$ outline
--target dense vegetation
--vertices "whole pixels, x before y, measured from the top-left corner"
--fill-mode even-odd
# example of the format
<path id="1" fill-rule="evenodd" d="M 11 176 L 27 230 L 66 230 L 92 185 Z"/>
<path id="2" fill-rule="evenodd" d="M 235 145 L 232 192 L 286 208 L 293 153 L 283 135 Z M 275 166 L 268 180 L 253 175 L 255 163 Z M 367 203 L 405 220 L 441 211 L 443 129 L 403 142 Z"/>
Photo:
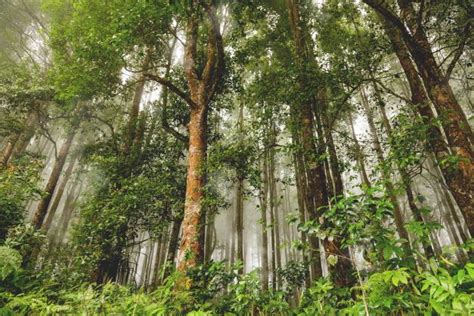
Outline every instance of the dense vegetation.
<path id="1" fill-rule="evenodd" d="M 473 6 L 468 0 L 319 0 L 231 1 L 205 0 L 0 0 L 0 315 L 419 315 L 474 315 L 474 152 L 472 86 Z"/>

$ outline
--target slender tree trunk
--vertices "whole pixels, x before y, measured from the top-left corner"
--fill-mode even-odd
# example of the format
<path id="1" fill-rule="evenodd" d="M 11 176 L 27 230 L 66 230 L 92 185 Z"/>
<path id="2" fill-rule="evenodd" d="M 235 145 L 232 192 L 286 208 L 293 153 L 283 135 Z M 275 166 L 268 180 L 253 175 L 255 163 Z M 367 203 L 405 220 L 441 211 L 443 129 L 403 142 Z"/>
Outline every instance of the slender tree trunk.
<path id="1" fill-rule="evenodd" d="M 77 179 L 76 179 L 74 183 L 71 187 L 70 191 L 67 196 L 63 210 L 63 211 L 59 220 L 58 225 L 55 230 L 54 236 L 52 239 L 55 245 L 59 245 L 59 244 L 64 242 L 64 239 L 75 209 L 77 200 L 79 197 L 83 187 L 83 183 Z"/>
<path id="2" fill-rule="evenodd" d="M 279 214 L 279 200 L 277 192 L 277 187 L 275 174 L 276 170 L 275 151 L 274 146 L 276 143 L 276 128 L 274 123 L 272 122 L 270 126 L 270 146 L 268 154 L 269 164 L 268 164 L 270 205 L 271 224 L 272 232 L 272 264 L 274 262 L 273 272 L 274 288 L 281 288 L 281 278 L 277 270 L 281 267 L 281 258 L 280 239 Z"/>
<path id="3" fill-rule="evenodd" d="M 3 164 L 5 167 L 8 163 L 13 152 L 13 150 L 20 136 L 19 134 L 16 134 L 9 137 L 7 143 L 3 149 L 2 151 L 2 155 L 0 163 L 0 168 Z"/>
<path id="4" fill-rule="evenodd" d="M 262 244 L 262 260 L 262 288 L 264 291 L 268 290 L 269 273 L 268 248 L 268 240 L 267 229 L 268 225 L 267 223 L 268 187 L 268 183 L 267 152 L 267 148 L 264 148 L 264 154 L 262 166 L 263 179 L 262 180 L 262 186 L 260 194 L 261 216 L 261 222 Z"/>
<path id="5" fill-rule="evenodd" d="M 298 203 L 299 217 L 299 223 L 302 224 L 306 222 L 307 207 L 305 203 L 306 189 L 306 182 L 304 170 L 304 165 L 301 156 L 296 153 L 293 154 L 293 159 L 295 167 L 296 182 Z M 310 271 L 308 268 L 305 272 L 305 285 L 309 288 L 311 284 Z M 309 264 L 310 260 L 307 252 L 303 246 L 302 251 L 301 249 L 303 261 L 305 264 Z M 306 245 L 308 238 L 306 232 L 301 232 L 300 238 L 303 245 Z"/>
<path id="6" fill-rule="evenodd" d="M 74 127 L 74 129 L 68 133 L 67 137 L 60 150 L 47 184 L 44 191 L 45 195 L 41 200 L 35 212 L 33 219 L 33 224 L 36 229 L 40 229 L 42 227 L 43 223 L 45 217 L 55 189 L 57 185 L 59 178 L 67 157 L 74 138 L 76 132 Z"/>
<path id="7" fill-rule="evenodd" d="M 358 140 L 354 127 L 354 121 L 352 117 L 352 113 L 350 111 L 349 114 L 349 124 L 351 129 L 352 139 L 353 139 L 355 152 L 358 171 L 359 171 L 362 183 L 366 186 L 370 188 L 371 187 L 371 183 L 368 176 L 364 161 L 364 157 L 363 152 Z"/>
<path id="8" fill-rule="evenodd" d="M 236 199 L 236 212 L 237 246 L 237 259 L 241 262 L 242 266 L 238 273 L 243 273 L 245 269 L 244 252 L 244 235 L 243 233 L 244 227 L 243 223 L 244 219 L 244 182 L 245 176 L 242 172 L 242 170 L 236 170 L 237 174 Z M 243 140 L 243 132 L 244 134 L 243 125 L 243 117 L 244 103 L 242 102 L 240 106 L 239 115 L 239 142 L 242 146 Z"/>
<path id="9" fill-rule="evenodd" d="M 399 161 L 396 162 L 402 179 L 403 188 L 404 188 L 409 206 L 415 220 L 419 222 L 425 223 L 426 221 L 423 216 L 419 208 L 416 204 L 415 200 L 415 196 L 412 189 L 412 181 L 408 172 L 405 167 L 401 165 Z M 378 90 L 376 86 L 374 86 L 377 100 L 379 105 L 379 109 L 382 120 L 382 123 L 386 131 L 388 138 L 392 137 L 392 130 L 390 122 L 386 113 L 383 101 Z M 431 245 L 425 243 L 421 243 L 428 258 L 434 255 Z M 434 240 L 433 234 L 430 239 Z"/>
<path id="10" fill-rule="evenodd" d="M 179 243 L 179 235 L 181 227 L 182 222 L 182 218 L 175 218 L 173 221 L 170 237 L 167 254 L 167 261 L 169 265 L 173 265 L 176 255 Z"/>
<path id="11" fill-rule="evenodd" d="M 378 138 L 377 133 L 376 127 L 373 116 L 373 113 L 368 102 L 367 97 L 363 89 L 361 95 L 362 104 L 366 114 L 367 119 L 373 142 L 374 148 L 378 161 L 382 166 L 382 176 L 389 198 L 392 203 L 394 207 L 394 216 L 396 228 L 398 233 L 400 237 L 409 241 L 409 235 L 404 226 L 404 217 L 402 211 L 395 194 L 393 184 L 390 179 L 390 175 L 387 169 L 383 164 L 385 160 L 383 152 L 382 147 Z"/>
<path id="12" fill-rule="evenodd" d="M 50 208 L 45 221 L 42 227 L 45 231 L 49 231 L 52 222 L 55 214 L 62 198 L 63 194 L 74 168 L 77 158 L 77 154 L 75 154 L 71 159 L 65 172 L 62 181 L 55 194 L 55 198 Z"/>
<path id="13" fill-rule="evenodd" d="M 324 136 L 326 140 L 327 148 L 329 156 L 329 163 L 333 181 L 333 191 L 336 197 L 344 193 L 344 188 L 341 173 L 339 167 L 339 161 L 336 149 L 331 131 L 329 124 L 329 119 L 325 110 L 322 115 L 322 124 L 323 128 Z M 323 102 L 326 102 L 325 97 L 323 101 L 320 97 L 319 99 Z"/>
<path id="14" fill-rule="evenodd" d="M 137 84 L 136 84 L 132 102 L 130 106 L 129 112 L 129 116 L 127 126 L 127 136 L 124 147 L 124 151 L 126 155 L 130 153 L 131 148 L 136 138 L 136 134 L 138 129 L 137 124 L 139 120 L 140 106 L 142 100 L 144 88 L 146 83 L 146 79 L 145 72 L 149 66 L 151 57 L 151 52 L 152 51 L 148 50 L 144 59 L 142 68 L 143 70 L 142 74 L 139 76 Z"/>
<path id="15" fill-rule="evenodd" d="M 230 245 L 230 261 L 231 265 L 233 265 L 235 264 L 236 244 L 236 236 L 235 231 L 232 231 Z M 233 229 L 235 226 L 235 222 L 234 224 L 235 219 L 233 219 L 232 222 L 233 226 L 232 224 Z"/>
<path id="16" fill-rule="evenodd" d="M 156 243 L 157 250 L 155 256 L 154 264 L 154 268 L 153 283 L 155 286 L 161 283 L 162 279 L 162 275 L 159 274 L 163 272 L 161 268 L 161 257 L 163 256 L 161 244 L 162 242 L 162 238 L 160 238 Z"/>
<path id="17" fill-rule="evenodd" d="M 271 257 L 272 279 L 272 289 L 275 291 L 277 288 L 277 273 L 276 252 L 276 244 L 275 235 L 274 220 L 275 222 L 274 216 L 275 218 L 274 208 L 271 201 L 272 201 L 272 194 L 271 185 L 269 185 L 270 201 L 270 225 L 271 229 L 270 230 L 271 252 Z M 271 178 L 271 175 L 268 177 Z"/>
<path id="18" fill-rule="evenodd" d="M 236 191 L 236 219 L 237 241 L 237 260 L 241 261 L 242 267 L 238 270 L 241 275 L 244 271 L 244 267 L 245 263 L 244 259 L 243 238 L 243 199 L 243 179 L 239 178 L 237 182 Z"/>
<path id="19" fill-rule="evenodd" d="M 207 217 L 206 233 L 205 248 L 205 263 L 209 263 L 211 260 L 213 253 L 215 249 L 216 236 L 215 231 L 215 225 L 214 221 L 215 219 L 215 215 L 213 214 L 209 214 L 208 212 Z"/>

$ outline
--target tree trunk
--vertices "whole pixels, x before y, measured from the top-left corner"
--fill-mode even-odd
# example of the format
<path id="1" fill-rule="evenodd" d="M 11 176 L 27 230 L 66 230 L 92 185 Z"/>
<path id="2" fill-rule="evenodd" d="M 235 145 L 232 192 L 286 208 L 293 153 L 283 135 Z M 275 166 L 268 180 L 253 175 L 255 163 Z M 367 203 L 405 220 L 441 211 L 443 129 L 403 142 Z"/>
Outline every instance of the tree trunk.
<path id="1" fill-rule="evenodd" d="M 335 197 L 342 195 L 344 192 L 344 188 L 341 173 L 339 167 L 339 161 L 336 149 L 331 131 L 329 124 L 329 120 L 326 111 L 323 111 L 322 116 L 322 124 L 325 140 L 326 138 L 327 149 L 329 156 L 329 163 L 333 181 L 333 190 Z M 324 101 L 319 98 L 321 101 L 326 102 L 325 98 Z"/>
<path id="2" fill-rule="evenodd" d="M 207 217 L 206 233 L 205 248 L 205 258 L 204 262 L 208 264 L 211 260 L 213 253 L 215 249 L 216 237 L 215 224 L 214 222 L 215 218 L 215 214 L 209 214 L 208 212 Z"/>
<path id="3" fill-rule="evenodd" d="M 277 195 L 277 191 L 275 175 L 275 158 L 274 145 L 276 142 L 276 133 L 274 123 L 271 123 L 270 132 L 270 146 L 268 156 L 269 161 L 268 168 L 269 192 L 270 212 L 271 237 L 272 249 L 272 265 L 273 273 L 273 290 L 281 288 L 281 277 L 277 270 L 282 267 L 281 266 L 280 235 L 279 230 L 278 210 L 279 200 Z"/>
<path id="4" fill-rule="evenodd" d="M 222 78 L 224 63 L 224 52 L 220 30 L 213 5 L 205 5 L 196 0 L 189 6 L 186 30 L 186 42 L 184 51 L 184 69 L 190 93 L 190 99 L 176 87 L 173 91 L 183 97 L 190 107 L 190 121 L 188 125 L 189 137 L 188 163 L 184 215 L 182 227 L 183 233 L 177 259 L 177 267 L 178 271 L 184 271 L 200 263 L 202 251 L 201 239 L 203 227 L 203 211 L 202 204 L 204 196 L 205 172 L 205 164 L 207 149 L 207 122 L 208 106 L 213 97 Z M 207 40 L 207 53 L 202 72 L 198 74 L 197 63 L 197 54 L 199 19 L 198 9 L 203 5 L 209 20 L 209 24 Z"/>
<path id="5" fill-rule="evenodd" d="M 46 232 L 49 231 L 52 222 L 55 214 L 62 198 L 63 194 L 74 168 L 77 158 L 77 154 L 75 154 L 71 159 L 65 172 L 62 181 L 55 194 L 55 198 L 51 206 L 47 215 L 46 220 L 42 226 L 42 227 Z"/>
<path id="6" fill-rule="evenodd" d="M 83 187 L 83 183 L 77 179 L 76 179 L 69 192 L 66 199 L 63 211 L 54 232 L 54 236 L 52 239 L 55 245 L 59 245 L 59 244 L 64 242 L 64 239 L 75 209 L 77 200 L 79 197 Z"/>
<path id="7" fill-rule="evenodd" d="M 396 163 L 401 176 L 403 187 L 405 191 L 407 199 L 409 206 L 414 218 L 418 222 L 425 223 L 426 221 L 423 216 L 419 208 L 416 204 L 415 200 L 415 196 L 412 189 L 412 181 L 408 172 L 406 168 L 398 161 Z M 379 109 L 382 120 L 383 125 L 389 139 L 392 135 L 392 128 L 390 122 L 386 113 L 383 101 L 376 85 L 374 85 L 377 101 L 379 105 Z M 432 257 L 434 254 L 433 249 L 431 245 L 426 243 L 421 243 L 427 257 Z M 433 235 L 431 233 L 431 239 L 434 239 Z"/>
<path id="8" fill-rule="evenodd" d="M 132 146 L 136 138 L 137 126 L 139 119 L 140 106 L 146 81 L 146 75 L 142 72 L 136 84 L 132 102 L 129 111 L 129 116 L 127 126 L 127 137 L 125 142 L 124 149 L 125 155 L 129 154 Z M 142 67 L 143 71 L 146 71 L 149 66 L 150 61 L 151 57 L 151 52 L 152 51 L 148 50 L 144 59 Z"/>
<path id="9" fill-rule="evenodd" d="M 244 260 L 243 237 L 243 179 L 239 178 L 237 182 L 236 191 L 236 219 L 237 241 L 237 261 L 238 259 L 243 266 L 238 270 L 241 275 L 244 271 Z"/>
<path id="10" fill-rule="evenodd" d="M 269 273 L 268 250 L 268 241 L 267 226 L 268 228 L 267 219 L 268 182 L 267 153 L 267 148 L 264 148 L 264 154 L 262 166 L 263 179 L 262 180 L 262 186 L 260 194 L 261 216 L 261 222 L 262 244 L 262 288 L 264 291 L 268 290 Z"/>
<path id="11" fill-rule="evenodd" d="M 202 105 L 200 109 L 192 109 L 189 127 L 189 133 L 190 141 L 189 143 L 188 166 L 186 188 L 185 212 L 183 222 L 183 231 L 182 238 L 178 255 L 178 270 L 183 271 L 188 267 L 194 266 L 200 262 L 200 254 L 202 250 L 202 246 L 199 241 L 199 237 L 202 229 L 202 201 L 204 196 L 203 187 L 205 182 L 204 165 L 206 159 L 207 145 L 206 135 L 207 129 L 207 106 Z"/>
<path id="12" fill-rule="evenodd" d="M 441 119 L 443 129 L 452 152 L 460 158 L 454 169 L 446 163 L 440 163 L 446 182 L 462 212 L 467 223 L 470 233 L 474 236 L 474 181 L 472 181 L 474 174 L 473 151 L 472 153 L 473 135 L 465 114 L 456 99 L 449 83 L 449 73 L 444 75 L 433 54 L 431 45 L 422 25 L 418 23 L 418 17 L 410 0 L 397 0 L 401 11 L 401 19 L 391 12 L 385 5 L 374 0 L 365 0 L 363 1 L 376 10 L 387 22 L 400 31 L 404 41 L 417 67 L 429 97 L 433 103 Z M 406 29 L 405 24 L 409 27 L 410 32 Z"/>
<path id="13" fill-rule="evenodd" d="M 75 135 L 76 132 L 74 127 L 74 129 L 68 133 L 67 137 L 60 150 L 47 184 L 44 191 L 45 195 L 41 200 L 35 212 L 32 223 L 36 229 L 40 229 L 42 227 L 43 223 L 45 217 L 55 189 L 60 176 Z"/>
<path id="14" fill-rule="evenodd" d="M 298 203 L 299 217 L 299 223 L 303 225 L 306 221 L 307 208 L 305 203 L 306 189 L 306 181 L 305 177 L 304 166 L 301 155 L 296 154 L 298 153 L 293 153 L 293 159 L 295 167 L 295 172 L 297 192 Z M 310 270 L 306 268 L 305 275 L 305 285 L 310 288 L 311 281 L 310 274 Z M 310 260 L 308 256 L 307 252 L 303 246 L 302 250 L 302 256 L 304 264 L 309 264 Z M 302 244 L 306 245 L 308 238 L 306 233 L 302 231 L 300 236 Z"/>
<path id="15" fill-rule="evenodd" d="M 15 159 L 21 155 L 25 152 L 31 140 L 35 134 L 35 129 L 38 123 L 39 117 L 38 119 L 38 114 L 35 110 L 29 114 L 29 115 L 26 121 L 26 128 L 23 132 L 19 134 L 18 138 L 15 142 L 15 145 L 10 155 L 9 159 L 6 163 Z"/>
<path id="16" fill-rule="evenodd" d="M 179 242 L 179 235 L 181 227 L 182 222 L 182 218 L 175 218 L 173 221 L 170 237 L 167 254 L 167 264 L 172 265 L 174 262 Z"/>
<path id="17" fill-rule="evenodd" d="M 408 241 L 410 240 L 409 235 L 404 226 L 404 217 L 400 206 L 394 192 L 394 188 L 392 183 L 390 179 L 390 175 L 386 167 L 387 166 L 382 166 L 382 177 L 390 200 L 394 207 L 394 218 L 397 231 L 400 237 Z M 378 138 L 377 133 L 376 127 L 373 116 L 373 113 L 368 102 L 367 97 L 364 91 L 365 90 L 361 90 L 361 98 L 363 107 L 365 111 L 369 127 L 373 142 L 374 148 L 379 164 L 383 164 L 385 160 L 383 152 L 382 147 Z"/>
<path id="18" fill-rule="evenodd" d="M 7 143 L 3 149 L 2 151 L 2 155 L 0 163 L 0 168 L 3 164 L 3 166 L 6 166 L 8 163 L 13 152 L 14 147 L 18 140 L 20 135 L 18 134 L 16 134 L 9 137 Z"/>
<path id="19" fill-rule="evenodd" d="M 360 146 L 354 127 L 354 122 L 351 111 L 350 113 L 349 111 L 349 123 L 351 131 L 352 137 L 354 143 L 354 147 L 356 158 L 357 167 L 360 174 L 362 184 L 363 184 L 369 188 L 371 187 L 371 183 L 368 176 L 364 161 L 364 157 L 361 146 Z"/>
<path id="20" fill-rule="evenodd" d="M 324 201 L 327 196 L 326 184 L 324 170 L 324 166 L 318 159 L 319 153 L 314 142 L 314 137 L 315 133 L 311 99 L 306 97 L 306 100 L 303 100 L 297 104 L 292 105 L 292 113 L 293 119 L 297 125 L 301 130 L 301 139 L 299 136 L 294 140 L 301 143 L 302 154 L 304 158 L 307 183 L 305 193 L 305 197 L 309 219 L 317 221 L 319 217 L 317 209 L 322 206 L 328 205 Z M 306 91 L 307 78 L 305 78 L 303 65 L 308 60 L 305 50 L 305 44 L 300 23 L 299 2 L 294 0 L 287 0 L 287 4 L 291 29 L 294 39 L 298 64 L 301 68 L 299 82 L 299 87 L 300 91 Z M 309 236 L 311 252 L 311 270 L 312 280 L 322 276 L 322 270 L 320 261 L 319 240 L 315 235 Z"/>

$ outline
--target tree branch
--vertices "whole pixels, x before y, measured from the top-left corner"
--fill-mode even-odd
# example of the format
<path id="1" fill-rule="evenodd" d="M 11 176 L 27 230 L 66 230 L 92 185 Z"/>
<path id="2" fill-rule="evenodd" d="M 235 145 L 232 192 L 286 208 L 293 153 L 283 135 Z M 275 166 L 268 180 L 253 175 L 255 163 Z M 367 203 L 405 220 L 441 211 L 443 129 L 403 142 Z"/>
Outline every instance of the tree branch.
<path id="1" fill-rule="evenodd" d="M 162 117 L 161 121 L 163 129 L 167 132 L 175 137 L 175 138 L 184 143 L 187 144 L 189 143 L 189 139 L 187 136 L 180 133 L 176 130 L 170 126 L 168 122 L 165 114 L 163 114 Z"/>
<path id="2" fill-rule="evenodd" d="M 376 11 L 389 23 L 395 27 L 399 29 L 403 37 L 407 44 L 413 48 L 415 48 L 418 46 L 416 42 L 399 17 L 395 15 L 392 11 L 383 5 L 383 1 L 371 0 L 364 0 L 362 1 L 371 7 Z"/>
<path id="3" fill-rule="evenodd" d="M 170 81 L 166 79 L 149 73 L 145 73 L 144 76 L 156 82 L 157 82 L 171 90 L 174 93 L 185 101 L 189 106 L 193 108 L 197 107 L 196 103 L 184 92 L 176 86 Z"/>
<path id="4" fill-rule="evenodd" d="M 469 21 L 464 28 L 463 31 L 461 40 L 458 46 L 455 50 L 456 53 L 454 55 L 446 71 L 445 78 L 445 80 L 449 80 L 449 79 L 454 68 L 459 59 L 463 53 L 464 49 L 465 46 L 470 33 L 471 24 L 470 21 Z"/>

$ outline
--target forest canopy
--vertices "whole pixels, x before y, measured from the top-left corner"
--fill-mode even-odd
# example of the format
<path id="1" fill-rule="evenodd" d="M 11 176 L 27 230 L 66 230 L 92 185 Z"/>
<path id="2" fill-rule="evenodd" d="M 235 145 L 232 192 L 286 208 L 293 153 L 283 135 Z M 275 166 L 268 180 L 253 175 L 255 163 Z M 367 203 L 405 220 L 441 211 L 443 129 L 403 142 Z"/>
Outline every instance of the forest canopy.
<path id="1" fill-rule="evenodd" d="M 469 0 L 244 0 L 0 0 L 0 315 L 431 315 L 474 315 L 474 229 L 473 38 L 474 6 Z"/>

